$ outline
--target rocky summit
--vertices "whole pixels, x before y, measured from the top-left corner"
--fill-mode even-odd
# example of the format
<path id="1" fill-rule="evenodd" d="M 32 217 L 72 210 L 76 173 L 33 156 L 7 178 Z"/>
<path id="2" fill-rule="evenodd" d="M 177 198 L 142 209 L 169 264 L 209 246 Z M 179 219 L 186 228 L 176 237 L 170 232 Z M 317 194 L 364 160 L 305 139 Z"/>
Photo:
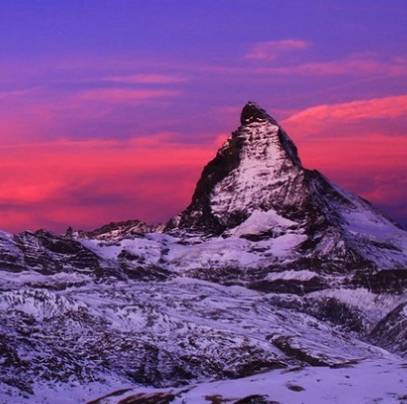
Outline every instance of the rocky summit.
<path id="1" fill-rule="evenodd" d="M 252 101 L 242 109 L 240 124 L 203 170 L 189 206 L 177 216 L 158 226 L 151 226 L 139 220 L 111 223 L 93 231 L 69 230 L 61 237 L 44 230 L 13 235 L 0 231 L 0 401 L 10 403 L 165 403 L 226 402 L 247 403 L 298 402 L 290 398 L 305 390 L 330 395 L 330 383 L 316 387 L 316 380 L 328 379 L 335 369 L 348 369 L 346 374 L 336 373 L 331 379 L 352 377 L 359 378 L 366 370 L 372 380 L 391 380 L 380 376 L 393 371 L 399 381 L 406 358 L 407 312 L 407 233 L 368 202 L 334 184 L 320 173 L 303 167 L 294 143 L 275 119 Z M 402 399 L 399 385 L 383 386 L 372 400 Z M 279 382 L 292 393 L 279 395 L 270 386 Z M 236 390 L 236 378 L 248 388 Z M 220 379 L 223 384 L 209 384 Z"/>

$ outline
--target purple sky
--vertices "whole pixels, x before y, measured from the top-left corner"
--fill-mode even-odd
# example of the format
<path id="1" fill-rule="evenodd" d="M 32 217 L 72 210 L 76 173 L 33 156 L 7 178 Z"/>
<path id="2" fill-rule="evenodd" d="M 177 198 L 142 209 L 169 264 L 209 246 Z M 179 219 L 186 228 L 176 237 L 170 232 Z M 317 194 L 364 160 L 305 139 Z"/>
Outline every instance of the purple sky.
<path id="1" fill-rule="evenodd" d="M 166 220 L 187 206 L 202 168 L 229 134 L 238 126 L 240 110 L 248 100 L 257 102 L 282 124 L 296 144 L 305 167 L 318 169 L 338 184 L 372 201 L 407 227 L 407 4 L 405 0 L 302 1 L 230 0 L 193 2 L 189 0 L 150 0 L 80 1 L 20 0 L 0 3 L 0 117 L 2 123 L 0 127 L 0 229 L 14 232 L 46 228 L 59 233 L 69 226 L 91 229 L 112 221 L 136 218 L 152 223 Z"/>

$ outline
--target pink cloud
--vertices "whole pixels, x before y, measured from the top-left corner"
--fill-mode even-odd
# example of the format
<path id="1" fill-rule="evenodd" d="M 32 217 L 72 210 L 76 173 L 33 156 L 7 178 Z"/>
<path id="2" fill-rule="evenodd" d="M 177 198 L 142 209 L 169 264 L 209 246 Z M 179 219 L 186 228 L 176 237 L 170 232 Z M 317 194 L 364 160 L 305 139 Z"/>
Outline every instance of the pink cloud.
<path id="1" fill-rule="evenodd" d="M 289 66 L 285 68 L 278 69 L 280 73 L 287 74 L 321 75 L 333 75 L 354 74 L 365 73 L 377 75 L 378 74 L 385 74 L 391 76 L 407 75 L 407 59 L 401 58 L 396 58 L 385 62 L 375 59 L 373 55 L 367 54 L 355 54 L 344 59 L 325 62 L 318 62 L 301 64 L 297 66 Z"/>
<path id="2" fill-rule="evenodd" d="M 19 98 L 30 96 L 34 94 L 39 90 L 41 89 L 40 87 L 37 87 L 33 88 L 15 90 L 5 91 L 0 91 L 0 101 L 2 102 L 4 101 L 9 102 L 12 100 L 17 99 L 21 99 Z"/>
<path id="3" fill-rule="evenodd" d="M 240 80 L 242 76 L 246 76 L 249 74 L 259 80 L 270 79 L 271 76 L 281 76 L 298 77 L 302 78 L 310 76 L 343 76 L 347 75 L 352 76 L 369 75 L 366 77 L 401 77 L 407 75 L 407 58 L 399 56 L 385 60 L 381 60 L 379 56 L 371 53 L 364 54 L 354 54 L 343 58 L 326 61 L 295 63 L 290 63 L 290 59 L 286 59 L 284 64 L 273 63 L 277 56 L 283 54 L 275 52 L 274 57 L 271 51 L 269 58 L 264 50 L 263 58 L 259 51 L 257 60 L 269 61 L 268 65 L 262 64 L 246 66 L 244 65 L 229 66 L 209 65 L 195 65 L 193 68 L 197 71 L 203 71 L 221 75 L 226 75 L 230 78 L 236 77 Z M 250 59 L 256 60 L 252 56 Z M 244 56 L 247 60 L 248 56 Z"/>
<path id="4" fill-rule="evenodd" d="M 114 82 L 128 84 L 170 84 L 179 83 L 187 81 L 187 79 L 183 77 L 166 75 L 154 74 L 137 74 L 133 75 L 127 75 L 108 77 L 102 80 L 109 82 Z"/>
<path id="5" fill-rule="evenodd" d="M 109 120 L 112 116 L 112 109 L 116 108 L 118 104 L 136 105 L 151 102 L 161 106 L 167 104 L 180 95 L 180 92 L 172 89 L 155 88 L 150 89 L 118 88 L 100 88 L 75 92 L 66 92 L 63 97 L 58 92 L 45 88 L 27 91 L 19 90 L 0 93 L 0 119 L 2 123 L 0 127 L 0 141 L 2 145 L 32 142 L 41 139 L 51 139 L 77 136 L 72 127 L 77 122 L 83 125 L 90 121 L 103 120 Z M 132 136 L 128 132 L 126 136 Z"/>
<path id="6" fill-rule="evenodd" d="M 309 42 L 303 40 L 291 39 L 285 39 L 287 40 L 282 40 L 262 42 L 255 44 L 253 48 L 245 57 L 249 59 L 266 60 L 275 60 L 283 54 L 288 52 L 302 50 L 306 49 L 310 46 Z"/>
<path id="7" fill-rule="evenodd" d="M 138 90 L 134 89 L 114 88 L 104 88 L 100 89 L 88 90 L 83 91 L 75 97 L 83 101 L 97 101 L 110 103 L 133 102 L 140 102 L 151 99 L 173 97 L 179 95 L 179 91 L 142 89 Z"/>
<path id="8" fill-rule="evenodd" d="M 395 118 L 407 115 L 407 95 L 401 95 L 399 96 L 393 96 L 363 100 L 354 101 L 330 105 L 326 104 L 311 107 L 296 113 L 281 122 L 289 131 L 304 131 L 308 134 L 318 133 L 325 128 L 336 124 L 342 121 L 353 121 L 369 119 L 388 118 Z"/>

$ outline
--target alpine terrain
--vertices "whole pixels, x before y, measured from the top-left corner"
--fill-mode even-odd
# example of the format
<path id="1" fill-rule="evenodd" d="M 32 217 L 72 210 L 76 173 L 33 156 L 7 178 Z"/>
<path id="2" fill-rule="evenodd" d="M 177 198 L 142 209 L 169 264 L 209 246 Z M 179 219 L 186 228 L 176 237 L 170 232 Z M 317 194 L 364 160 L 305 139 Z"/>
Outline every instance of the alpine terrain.
<path id="1" fill-rule="evenodd" d="M 281 403 L 407 403 L 407 232 L 365 200 L 335 185 L 320 173 L 303 167 L 295 145 L 278 123 L 256 104 L 249 102 L 242 110 L 239 127 L 204 168 L 188 208 L 164 224 L 152 226 L 137 220 L 109 224 L 93 231 L 69 229 L 61 237 L 44 230 L 17 234 L 0 233 L 0 403 L 107 404 L 168 403 L 231 403 L 240 404 Z"/>

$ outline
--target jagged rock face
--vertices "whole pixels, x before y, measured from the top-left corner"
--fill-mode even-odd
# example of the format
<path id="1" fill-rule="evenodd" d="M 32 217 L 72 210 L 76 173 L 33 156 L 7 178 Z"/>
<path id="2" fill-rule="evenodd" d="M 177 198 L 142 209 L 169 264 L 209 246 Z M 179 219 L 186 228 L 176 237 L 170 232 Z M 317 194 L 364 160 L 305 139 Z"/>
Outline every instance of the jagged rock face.
<path id="1" fill-rule="evenodd" d="M 235 226 L 243 222 L 255 209 L 266 210 L 283 208 L 287 211 L 298 211 L 299 205 L 306 197 L 303 192 L 304 186 L 304 172 L 295 146 L 289 137 L 265 111 L 252 103 L 248 103 L 243 109 L 241 116 L 241 125 L 224 144 L 215 157 L 204 169 L 193 196 L 191 204 L 181 216 L 180 227 L 203 227 L 213 230 L 221 231 Z"/>
<path id="2" fill-rule="evenodd" d="M 254 103 L 250 102 L 243 108 L 241 115 L 241 125 L 219 150 L 216 156 L 204 169 L 189 206 L 181 215 L 179 228 L 188 228 L 203 229 L 220 233 L 240 225 L 255 211 L 274 211 L 283 217 L 296 222 L 298 226 L 307 229 L 316 225 L 328 227 L 334 217 L 326 209 L 326 197 L 340 200 L 344 203 L 349 203 L 346 198 L 336 191 L 326 179 L 316 171 L 310 171 L 303 168 L 296 147 L 287 134 L 272 117 Z"/>
<path id="3" fill-rule="evenodd" d="M 407 302 L 404 302 L 397 307 L 383 318 L 373 329 L 369 336 L 369 340 L 376 345 L 380 346 L 392 352 L 395 352 L 407 357 Z"/>
<path id="4" fill-rule="evenodd" d="M 13 272 L 20 272 L 29 269 L 45 274 L 50 274 L 57 273 L 61 271 L 90 271 L 94 274 L 100 274 L 100 261 L 96 254 L 89 250 L 76 240 L 68 240 L 64 238 L 58 237 L 48 231 L 40 230 L 34 233 L 27 231 L 16 235 L 12 235 L 5 233 L 0 233 L 0 259 L 1 269 Z"/>
<path id="5" fill-rule="evenodd" d="M 74 239 L 76 238 L 87 239 L 108 240 L 136 237 L 152 231 L 156 230 L 154 226 L 147 225 L 145 222 L 138 220 L 127 220 L 129 221 L 112 222 L 92 231 L 88 231 L 76 230 L 70 227 L 66 232 L 64 236 L 68 239 Z"/>
<path id="6" fill-rule="evenodd" d="M 117 246 L 117 241 L 121 236 L 130 239 L 143 238 L 142 232 L 147 226 L 142 222 L 134 221 L 112 223 L 92 232 L 75 231 L 70 228 L 62 238 L 44 230 L 33 232 L 28 231 L 15 235 L 8 234 L 0 231 L 0 270 L 15 273 L 30 271 L 40 274 L 50 276 L 62 273 L 73 273 L 87 274 L 95 280 L 104 280 L 110 277 L 117 279 L 132 279 L 140 281 L 165 280 L 170 276 L 170 272 L 155 262 L 150 262 L 126 249 L 119 250 L 112 260 L 97 251 L 93 251 L 85 245 L 85 240 L 91 239 L 100 242 L 102 246 L 107 248 Z"/>

